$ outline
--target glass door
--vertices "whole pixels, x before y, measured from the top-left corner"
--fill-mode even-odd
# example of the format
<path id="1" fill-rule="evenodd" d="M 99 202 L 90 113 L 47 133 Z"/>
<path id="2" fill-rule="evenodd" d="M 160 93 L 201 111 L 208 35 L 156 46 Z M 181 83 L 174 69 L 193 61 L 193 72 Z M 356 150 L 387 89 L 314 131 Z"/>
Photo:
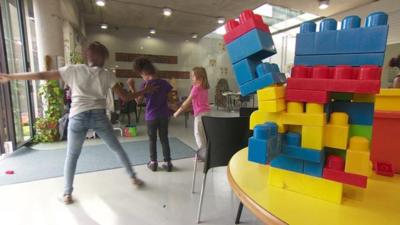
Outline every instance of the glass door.
<path id="1" fill-rule="evenodd" d="M 9 73 L 27 72 L 26 48 L 24 38 L 24 31 L 21 1 L 17 0 L 0 0 L 3 25 L 3 31 L 5 46 L 6 58 L 8 70 Z M 13 120 L 16 146 L 20 146 L 30 140 L 33 136 L 31 107 L 29 82 L 25 81 L 11 81 L 9 86 L 11 95 Z"/>

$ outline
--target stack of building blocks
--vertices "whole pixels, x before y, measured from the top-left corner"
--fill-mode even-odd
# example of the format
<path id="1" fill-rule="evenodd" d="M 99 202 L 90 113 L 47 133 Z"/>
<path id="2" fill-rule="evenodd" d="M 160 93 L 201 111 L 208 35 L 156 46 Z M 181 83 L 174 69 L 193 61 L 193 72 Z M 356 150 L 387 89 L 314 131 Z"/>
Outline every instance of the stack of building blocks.
<path id="1" fill-rule="evenodd" d="M 230 56 L 237 82 L 238 82 L 241 94 L 244 96 L 254 93 L 258 90 L 274 84 L 281 84 L 285 82 L 286 78 L 284 74 L 280 72 L 279 67 L 275 64 L 263 63 L 262 60 L 277 53 L 267 24 L 262 21 L 262 17 L 254 14 L 251 10 L 246 10 L 240 14 L 239 21 L 229 20 L 225 26 L 227 32 L 224 38 L 227 50 Z"/>
<path id="2" fill-rule="evenodd" d="M 380 90 L 380 80 L 388 30 L 386 13 L 371 13 L 366 19 L 366 27 L 360 28 L 360 18 L 356 16 L 346 17 L 342 22 L 342 29 L 337 31 L 337 21 L 330 19 L 323 20 L 320 25 L 320 31 L 316 32 L 316 24 L 312 22 L 302 24 L 296 42 L 295 64 L 284 88 L 277 82 L 263 83 L 262 87 L 254 85 L 241 94 L 245 95 L 257 91 L 259 107 L 250 117 L 250 128 L 256 132 L 249 140 L 249 160 L 261 164 L 270 164 L 268 184 L 332 202 L 340 203 L 342 198 L 343 184 L 365 188 L 372 169 L 370 158 L 370 141 L 379 143 L 379 137 L 371 133 L 373 124 L 375 133 L 374 108 L 379 99 L 374 97 Z M 261 64 L 257 61 L 269 53 L 245 50 L 240 53 L 228 46 L 228 50 L 241 91 L 248 83 L 261 78 L 260 74 L 279 70 L 275 64 Z M 237 30 L 230 34 L 233 23 L 240 26 L 237 22 L 229 22 L 227 26 L 229 45 L 235 41 L 239 41 L 238 45 L 249 43 L 247 37 L 242 39 Z M 241 22 L 244 31 L 251 32 L 247 26 L 256 27 L 256 19 L 259 29 L 248 36 L 263 38 L 259 19 L 252 18 L 252 22 Z M 382 159 L 373 165 L 383 174 L 390 174 L 393 162 Z M 276 49 L 273 47 L 263 48 L 261 43 L 273 44 L 267 37 L 264 41 L 258 40 L 258 47 L 253 49 Z M 275 128 L 273 132 L 265 132 L 267 126 Z M 386 125 L 382 124 L 381 129 L 387 129 Z M 397 118 L 400 124 L 400 110 Z"/>
<path id="3" fill-rule="evenodd" d="M 380 94 L 376 95 L 375 104 L 374 125 L 373 125 L 371 149 L 371 159 L 375 165 L 378 164 L 386 164 L 396 173 L 400 173 L 400 148 L 397 141 L 400 131 L 400 89 L 381 89 Z M 376 170 L 379 175 L 381 172 Z M 377 169 L 376 165 L 374 169 Z"/>

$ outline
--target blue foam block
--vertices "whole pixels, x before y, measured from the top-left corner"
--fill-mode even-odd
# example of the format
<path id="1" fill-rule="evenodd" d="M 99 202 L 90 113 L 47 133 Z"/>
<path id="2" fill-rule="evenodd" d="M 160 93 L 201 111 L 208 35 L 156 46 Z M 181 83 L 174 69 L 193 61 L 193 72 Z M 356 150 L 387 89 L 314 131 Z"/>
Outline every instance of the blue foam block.
<path id="1" fill-rule="evenodd" d="M 276 84 L 281 84 L 286 82 L 286 78 L 285 74 L 281 73 L 271 72 L 273 73 L 269 73 L 265 74 L 261 77 L 255 79 L 239 86 L 240 90 L 242 96 L 244 96 L 254 93 L 258 90 L 271 85 Z"/>
<path id="2" fill-rule="evenodd" d="M 360 39 L 361 34 L 360 29 L 347 29 L 349 30 L 344 30 L 337 32 L 336 42 L 337 48 L 336 54 L 345 53 L 361 53 L 360 50 Z"/>
<path id="3" fill-rule="evenodd" d="M 237 81 L 239 85 L 243 84 L 256 78 L 256 67 L 259 63 L 258 61 L 254 61 L 250 59 L 244 59 L 234 64 L 233 65 L 233 70 L 235 74 L 236 78 Z"/>
<path id="4" fill-rule="evenodd" d="M 362 29 L 360 33 L 361 39 L 359 39 L 360 41 L 360 47 L 359 52 L 385 52 L 386 49 L 388 32 L 389 28 L 387 24 L 383 26 L 378 26 L 366 28 Z"/>
<path id="5" fill-rule="evenodd" d="M 294 65 L 305 65 L 309 66 L 322 65 L 332 66 L 343 65 L 359 66 L 364 65 L 375 65 L 382 66 L 384 61 L 384 53 L 364 53 L 360 54 L 343 54 L 321 55 L 305 55 L 295 56 L 295 60 Z"/>
<path id="6" fill-rule="evenodd" d="M 319 32 L 315 34 L 315 42 L 314 47 L 315 45 L 315 51 L 314 49 L 315 54 L 335 54 L 336 52 L 336 37 L 337 31 L 325 31 L 323 32 Z"/>
<path id="7" fill-rule="evenodd" d="M 293 132 L 289 132 L 283 136 L 285 141 L 282 148 L 282 154 L 288 157 L 306 161 L 314 162 L 319 163 L 317 162 L 321 162 L 323 155 L 323 151 L 304 148 L 301 147 L 301 135 L 298 133 Z"/>
<path id="8" fill-rule="evenodd" d="M 320 150 L 314 150 L 310 149 L 302 148 L 298 146 L 288 145 L 283 145 L 282 154 L 289 157 L 306 161 L 318 163 L 321 162 L 323 155 L 322 151 Z"/>
<path id="9" fill-rule="evenodd" d="M 295 54 L 298 55 L 311 55 L 315 54 L 315 49 L 314 45 L 315 41 L 315 32 L 309 32 L 305 33 L 300 33 L 296 35 L 296 39 Z"/>
<path id="10" fill-rule="evenodd" d="M 254 136 L 249 139 L 248 156 L 248 161 L 256 162 L 261 164 L 265 164 L 269 162 L 272 158 L 281 153 L 279 148 L 278 141 L 280 141 L 278 134 L 278 128 L 277 124 L 270 122 L 261 125 L 257 125 L 254 129 Z"/>
<path id="11" fill-rule="evenodd" d="M 276 51 L 271 34 L 269 32 L 265 32 L 257 29 L 253 29 L 227 45 L 226 46 L 228 52 L 231 59 L 232 64 L 233 64 L 245 58 L 249 57 L 254 60 L 259 61 L 266 58 L 276 54 Z"/>
<path id="12" fill-rule="evenodd" d="M 252 136 L 249 140 L 248 149 L 248 160 L 254 162 L 262 164 L 267 164 L 267 140 L 258 139 L 253 137 Z"/>
<path id="13" fill-rule="evenodd" d="M 349 118 L 349 123 L 351 124 L 366 125 L 372 125 L 373 123 L 374 109 L 374 103 L 351 102 L 340 101 L 336 101 L 332 103 L 332 111 L 335 112 L 344 112 L 348 114 Z"/>
<path id="14" fill-rule="evenodd" d="M 304 161 L 304 166 L 303 173 L 309 175 L 313 176 L 322 177 L 323 170 L 325 161 L 325 157 L 324 150 L 322 150 L 324 157 L 323 155 L 322 161 L 318 163 L 314 162 L 310 162 Z"/>
<path id="15" fill-rule="evenodd" d="M 280 155 L 271 160 L 270 166 L 278 168 L 288 170 L 296 172 L 303 173 L 303 161 L 298 159 L 288 157 L 283 155 Z"/>

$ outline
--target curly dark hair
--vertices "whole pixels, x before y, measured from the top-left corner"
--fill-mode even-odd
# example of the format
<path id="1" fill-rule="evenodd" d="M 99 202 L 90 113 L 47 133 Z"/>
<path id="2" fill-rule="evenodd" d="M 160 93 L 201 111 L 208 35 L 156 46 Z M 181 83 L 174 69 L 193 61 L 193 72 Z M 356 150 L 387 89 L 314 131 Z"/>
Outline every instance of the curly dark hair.
<path id="1" fill-rule="evenodd" d="M 157 71 L 155 67 L 151 61 L 148 58 L 142 57 L 135 59 L 133 68 L 134 68 L 135 71 L 140 74 L 144 73 L 150 75 L 156 75 L 156 71 Z"/>
<path id="2" fill-rule="evenodd" d="M 109 52 L 107 48 L 101 43 L 97 41 L 90 43 L 86 49 L 87 52 L 89 52 L 100 55 L 105 59 L 109 57 Z"/>

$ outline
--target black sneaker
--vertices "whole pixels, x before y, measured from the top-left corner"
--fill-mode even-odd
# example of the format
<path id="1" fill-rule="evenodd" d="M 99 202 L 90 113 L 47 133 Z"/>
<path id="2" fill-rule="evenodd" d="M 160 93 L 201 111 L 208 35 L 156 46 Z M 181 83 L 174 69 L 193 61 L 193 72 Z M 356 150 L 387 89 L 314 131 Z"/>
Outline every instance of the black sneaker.
<path id="1" fill-rule="evenodd" d="M 172 165 L 171 161 L 166 161 L 168 162 L 164 162 L 162 166 L 162 168 L 169 172 L 171 172 L 173 168 L 173 163 Z"/>
<path id="2" fill-rule="evenodd" d="M 150 161 L 147 165 L 147 166 L 151 171 L 156 172 L 158 168 L 158 163 L 155 161 Z"/>

